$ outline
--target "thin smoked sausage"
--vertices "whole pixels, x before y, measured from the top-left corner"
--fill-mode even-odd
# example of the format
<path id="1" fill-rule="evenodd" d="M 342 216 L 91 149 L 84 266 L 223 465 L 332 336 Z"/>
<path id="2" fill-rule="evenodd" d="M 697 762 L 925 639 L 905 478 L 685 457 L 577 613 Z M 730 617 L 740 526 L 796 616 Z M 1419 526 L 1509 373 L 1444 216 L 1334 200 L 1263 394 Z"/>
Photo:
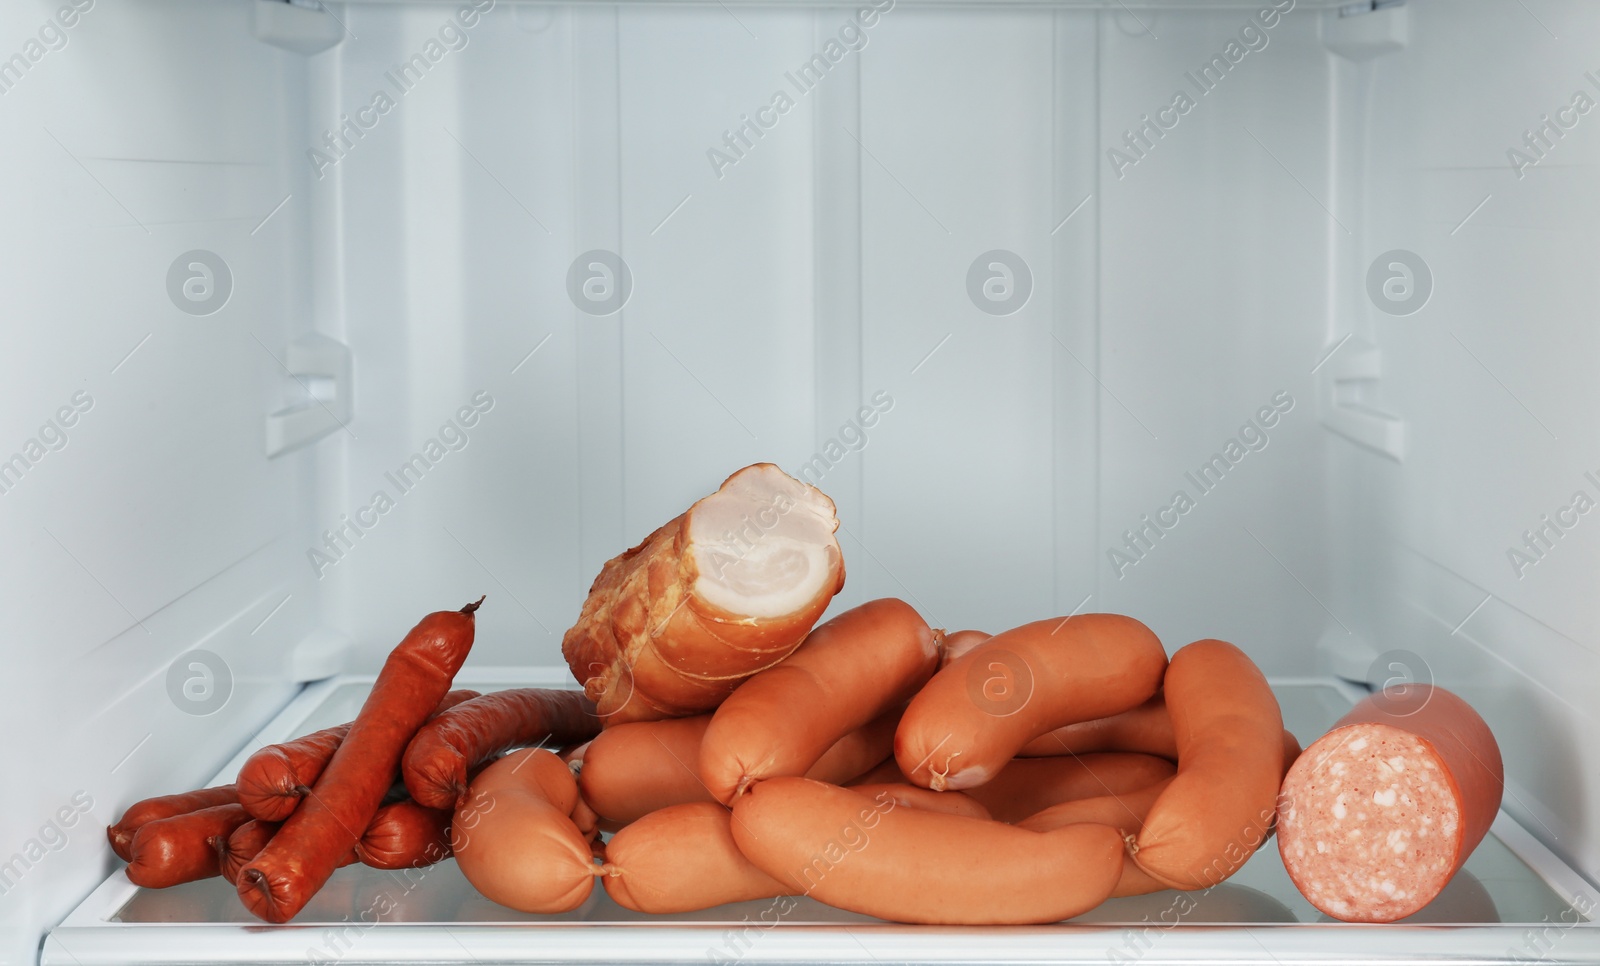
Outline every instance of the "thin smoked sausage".
<path id="1" fill-rule="evenodd" d="M 219 856 L 212 842 L 213 837 L 229 835 L 250 817 L 237 803 L 214 806 L 145 823 L 135 834 L 131 845 L 127 876 L 136 885 L 147 888 L 162 888 L 219 875 Z"/>
<path id="2" fill-rule="evenodd" d="M 228 837 L 214 836 L 212 842 L 219 855 L 219 873 L 224 880 L 231 884 L 236 884 L 238 871 L 261 851 L 280 827 L 281 823 L 251 819 L 238 827 Z M 340 867 L 351 864 L 358 859 L 353 849 L 344 856 L 340 863 Z"/>
<path id="3" fill-rule="evenodd" d="M 224 785 L 184 793 L 147 798 L 132 805 L 125 811 L 117 823 L 107 828 L 108 839 L 115 854 L 125 862 L 131 860 L 130 845 L 139 828 L 146 823 L 221 805 L 237 803 L 239 799 L 234 785 Z"/>
<path id="4" fill-rule="evenodd" d="M 594 705 L 581 691 L 526 688 L 501 691 L 475 697 L 437 714 L 414 735 L 403 756 L 402 772 L 408 792 L 417 803 L 433 809 L 453 810 L 467 787 L 469 771 L 513 748 L 549 742 L 558 746 L 592 738 L 600 731 Z"/>
<path id="5" fill-rule="evenodd" d="M 481 599 L 457 611 L 433 612 L 422 619 L 388 657 L 356 719 L 309 794 L 262 851 L 238 872 L 237 886 L 241 899 L 253 914 L 269 922 L 283 923 L 292 918 L 330 877 L 340 858 L 354 847 L 387 794 L 407 743 L 443 698 L 471 648 L 474 636 L 474 615 Z"/>
<path id="6" fill-rule="evenodd" d="M 437 862 L 451 855 L 450 828 L 453 811 L 430 808 L 408 799 L 380 806 L 355 848 L 355 856 L 363 864 L 373 868 L 388 870 L 420 868 Z"/>
<path id="7" fill-rule="evenodd" d="M 320 775 L 348 732 L 352 723 L 347 722 L 288 741 L 267 746 L 252 754 L 241 768 L 237 780 L 238 800 L 255 819 L 280 823 L 289 816 Z M 478 696 L 479 692 L 464 689 L 448 692 L 435 709 L 435 715 Z"/>

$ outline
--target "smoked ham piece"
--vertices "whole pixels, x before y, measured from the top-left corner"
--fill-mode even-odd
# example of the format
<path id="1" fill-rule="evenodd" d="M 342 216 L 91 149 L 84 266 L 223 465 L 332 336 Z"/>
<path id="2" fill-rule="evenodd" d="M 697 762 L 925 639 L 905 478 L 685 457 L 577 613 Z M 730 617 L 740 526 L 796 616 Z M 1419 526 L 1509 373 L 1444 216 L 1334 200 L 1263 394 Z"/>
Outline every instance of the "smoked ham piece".
<path id="1" fill-rule="evenodd" d="M 563 637 L 563 655 L 606 725 L 689 715 L 714 709 L 743 679 L 784 659 L 799 645 L 844 584 L 843 557 L 834 534 L 838 526 L 834 504 L 822 491 L 790 477 L 773 464 L 759 463 L 735 472 L 718 489 L 648 536 L 641 544 L 606 563 L 592 586 L 577 623 Z"/>

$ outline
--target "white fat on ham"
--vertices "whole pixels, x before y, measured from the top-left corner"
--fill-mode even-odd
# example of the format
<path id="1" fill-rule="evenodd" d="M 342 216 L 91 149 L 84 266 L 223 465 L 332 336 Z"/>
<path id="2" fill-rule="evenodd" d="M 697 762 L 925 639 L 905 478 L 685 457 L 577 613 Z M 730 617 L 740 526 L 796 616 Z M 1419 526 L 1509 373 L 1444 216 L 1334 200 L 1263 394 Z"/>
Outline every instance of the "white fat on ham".
<path id="1" fill-rule="evenodd" d="M 698 575 L 691 591 L 703 601 L 724 611 L 753 619 L 777 618 L 792 614 L 834 589 L 842 557 L 834 534 L 838 525 L 833 502 L 819 490 L 790 477 L 771 464 L 757 464 L 736 474 L 719 492 L 699 502 L 688 516 L 686 536 Z"/>

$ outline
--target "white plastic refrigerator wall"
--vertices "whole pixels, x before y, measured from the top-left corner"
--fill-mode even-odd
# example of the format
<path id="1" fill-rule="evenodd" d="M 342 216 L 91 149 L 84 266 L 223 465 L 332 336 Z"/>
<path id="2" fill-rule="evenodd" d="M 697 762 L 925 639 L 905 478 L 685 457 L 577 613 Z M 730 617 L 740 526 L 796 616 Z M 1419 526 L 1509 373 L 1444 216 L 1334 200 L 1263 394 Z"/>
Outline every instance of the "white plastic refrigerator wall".
<path id="1" fill-rule="evenodd" d="M 1434 679 L 1472 700 L 1503 743 L 1511 818 L 1593 884 L 1600 863 L 1600 757 L 1593 698 L 1600 677 L 1600 454 L 1596 256 L 1600 254 L 1600 6 L 1580 0 L 1224 3 L 530 4 L 512 2 L 294 5 L 273 0 L 16 0 L 0 9 L 0 263 L 0 519 L 5 788 L 0 820 L 0 963 L 34 963 L 44 935 L 117 867 L 101 829 L 133 800 L 206 782 L 311 680 L 371 671 L 421 614 L 487 595 L 471 667 L 560 666 L 559 643 L 598 567 L 745 464 L 766 459 L 817 484 L 838 502 L 849 579 L 835 609 L 885 594 L 907 598 L 937 626 L 999 629 L 1057 613 L 1117 610 L 1147 621 L 1171 648 L 1210 635 L 1238 642 L 1275 678 Z"/>

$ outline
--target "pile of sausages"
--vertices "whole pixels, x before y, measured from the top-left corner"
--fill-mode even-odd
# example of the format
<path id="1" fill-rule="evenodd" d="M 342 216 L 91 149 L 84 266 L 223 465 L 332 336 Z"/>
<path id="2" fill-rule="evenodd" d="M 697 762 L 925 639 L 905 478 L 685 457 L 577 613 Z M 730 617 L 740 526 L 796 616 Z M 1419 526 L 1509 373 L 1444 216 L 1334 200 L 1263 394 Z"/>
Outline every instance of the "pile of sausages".
<path id="1" fill-rule="evenodd" d="M 258 750 L 244 763 L 234 784 L 144 800 L 130 807 L 107 833 L 114 852 L 127 863 L 130 882 L 155 889 L 219 875 L 235 885 L 244 904 L 264 921 L 286 922 L 300 911 L 337 868 L 356 862 L 380 869 L 417 868 L 434 863 L 452 854 L 452 816 L 474 773 L 512 748 L 544 741 L 566 744 L 592 737 L 600 727 L 592 706 L 579 691 L 520 689 L 487 694 L 449 688 L 474 640 L 474 614 L 482 599 L 459 610 L 427 615 L 390 655 L 355 721 Z"/>
<path id="2" fill-rule="evenodd" d="M 939 924 L 1042 923 L 1071 918 L 1114 896 L 1209 888 L 1239 870 L 1282 821 L 1290 873 L 1316 907 L 1343 920 L 1390 921 L 1416 910 L 1439 892 L 1476 845 L 1499 803 L 1499 757 L 1487 728 L 1465 703 L 1441 689 L 1412 690 L 1406 702 L 1387 691 L 1358 707 L 1303 757 L 1262 674 L 1240 649 L 1219 640 L 1198 640 L 1168 658 L 1154 634 L 1132 618 L 1101 614 L 1035 622 L 995 635 L 933 630 L 907 603 L 884 598 L 846 612 L 817 628 L 786 661 L 745 679 L 712 714 L 618 724 L 561 756 L 542 750 L 518 751 L 483 771 L 458 816 L 457 862 L 478 891 L 501 904 L 532 913 L 564 913 L 589 900 L 596 877 L 613 900 L 640 913 L 681 913 L 738 901 L 805 895 L 847 910 L 905 922 Z"/>
<path id="3" fill-rule="evenodd" d="M 934 630 L 904 601 L 883 598 L 852 609 L 815 629 L 792 657 L 743 681 L 714 712 L 693 717 L 617 724 L 566 755 L 575 780 L 550 751 L 520 751 L 483 771 L 468 797 L 478 819 L 455 852 L 463 872 L 486 897 L 526 912 L 552 913 L 573 909 L 589 898 L 595 877 L 618 904 L 647 913 L 683 912 L 736 901 L 803 894 L 841 908 L 903 922 L 969 924 L 1050 922 L 1078 915 L 1112 896 L 1209 886 L 1231 875 L 1270 834 L 1281 777 L 1299 751 L 1259 670 L 1235 646 L 1204 640 L 1179 650 L 1170 662 L 1154 633 L 1133 618 L 1089 615 L 1031 623 L 997 635 Z"/>
<path id="4" fill-rule="evenodd" d="M 356 721 L 254 754 L 234 785 L 139 803 L 108 831 L 136 884 L 157 886 L 219 873 L 233 881 L 247 908 L 271 923 L 290 920 L 339 866 L 355 861 L 390 869 L 454 856 L 465 877 L 488 899 L 531 914 L 569 912 L 591 899 L 596 879 L 617 903 L 643 913 L 687 912 L 737 901 L 805 895 L 836 907 L 895 921 L 936 924 L 1044 923 L 1075 917 L 1113 896 L 1209 888 L 1235 873 L 1276 829 L 1293 879 L 1315 906 L 1338 918 L 1385 922 L 1410 913 L 1438 893 L 1479 841 L 1499 804 L 1499 756 L 1486 725 L 1456 696 L 1435 688 L 1401 708 L 1379 694 L 1302 755 L 1260 670 L 1233 644 L 1203 639 L 1168 654 L 1148 627 L 1128 617 L 1098 613 L 1029 623 L 996 635 L 934 630 L 903 600 L 872 600 L 816 627 L 786 660 L 745 678 L 712 713 L 658 720 L 619 720 L 604 729 L 580 691 L 513 690 L 486 695 L 448 690 L 472 642 L 474 605 L 427 616 L 390 657 Z"/>

